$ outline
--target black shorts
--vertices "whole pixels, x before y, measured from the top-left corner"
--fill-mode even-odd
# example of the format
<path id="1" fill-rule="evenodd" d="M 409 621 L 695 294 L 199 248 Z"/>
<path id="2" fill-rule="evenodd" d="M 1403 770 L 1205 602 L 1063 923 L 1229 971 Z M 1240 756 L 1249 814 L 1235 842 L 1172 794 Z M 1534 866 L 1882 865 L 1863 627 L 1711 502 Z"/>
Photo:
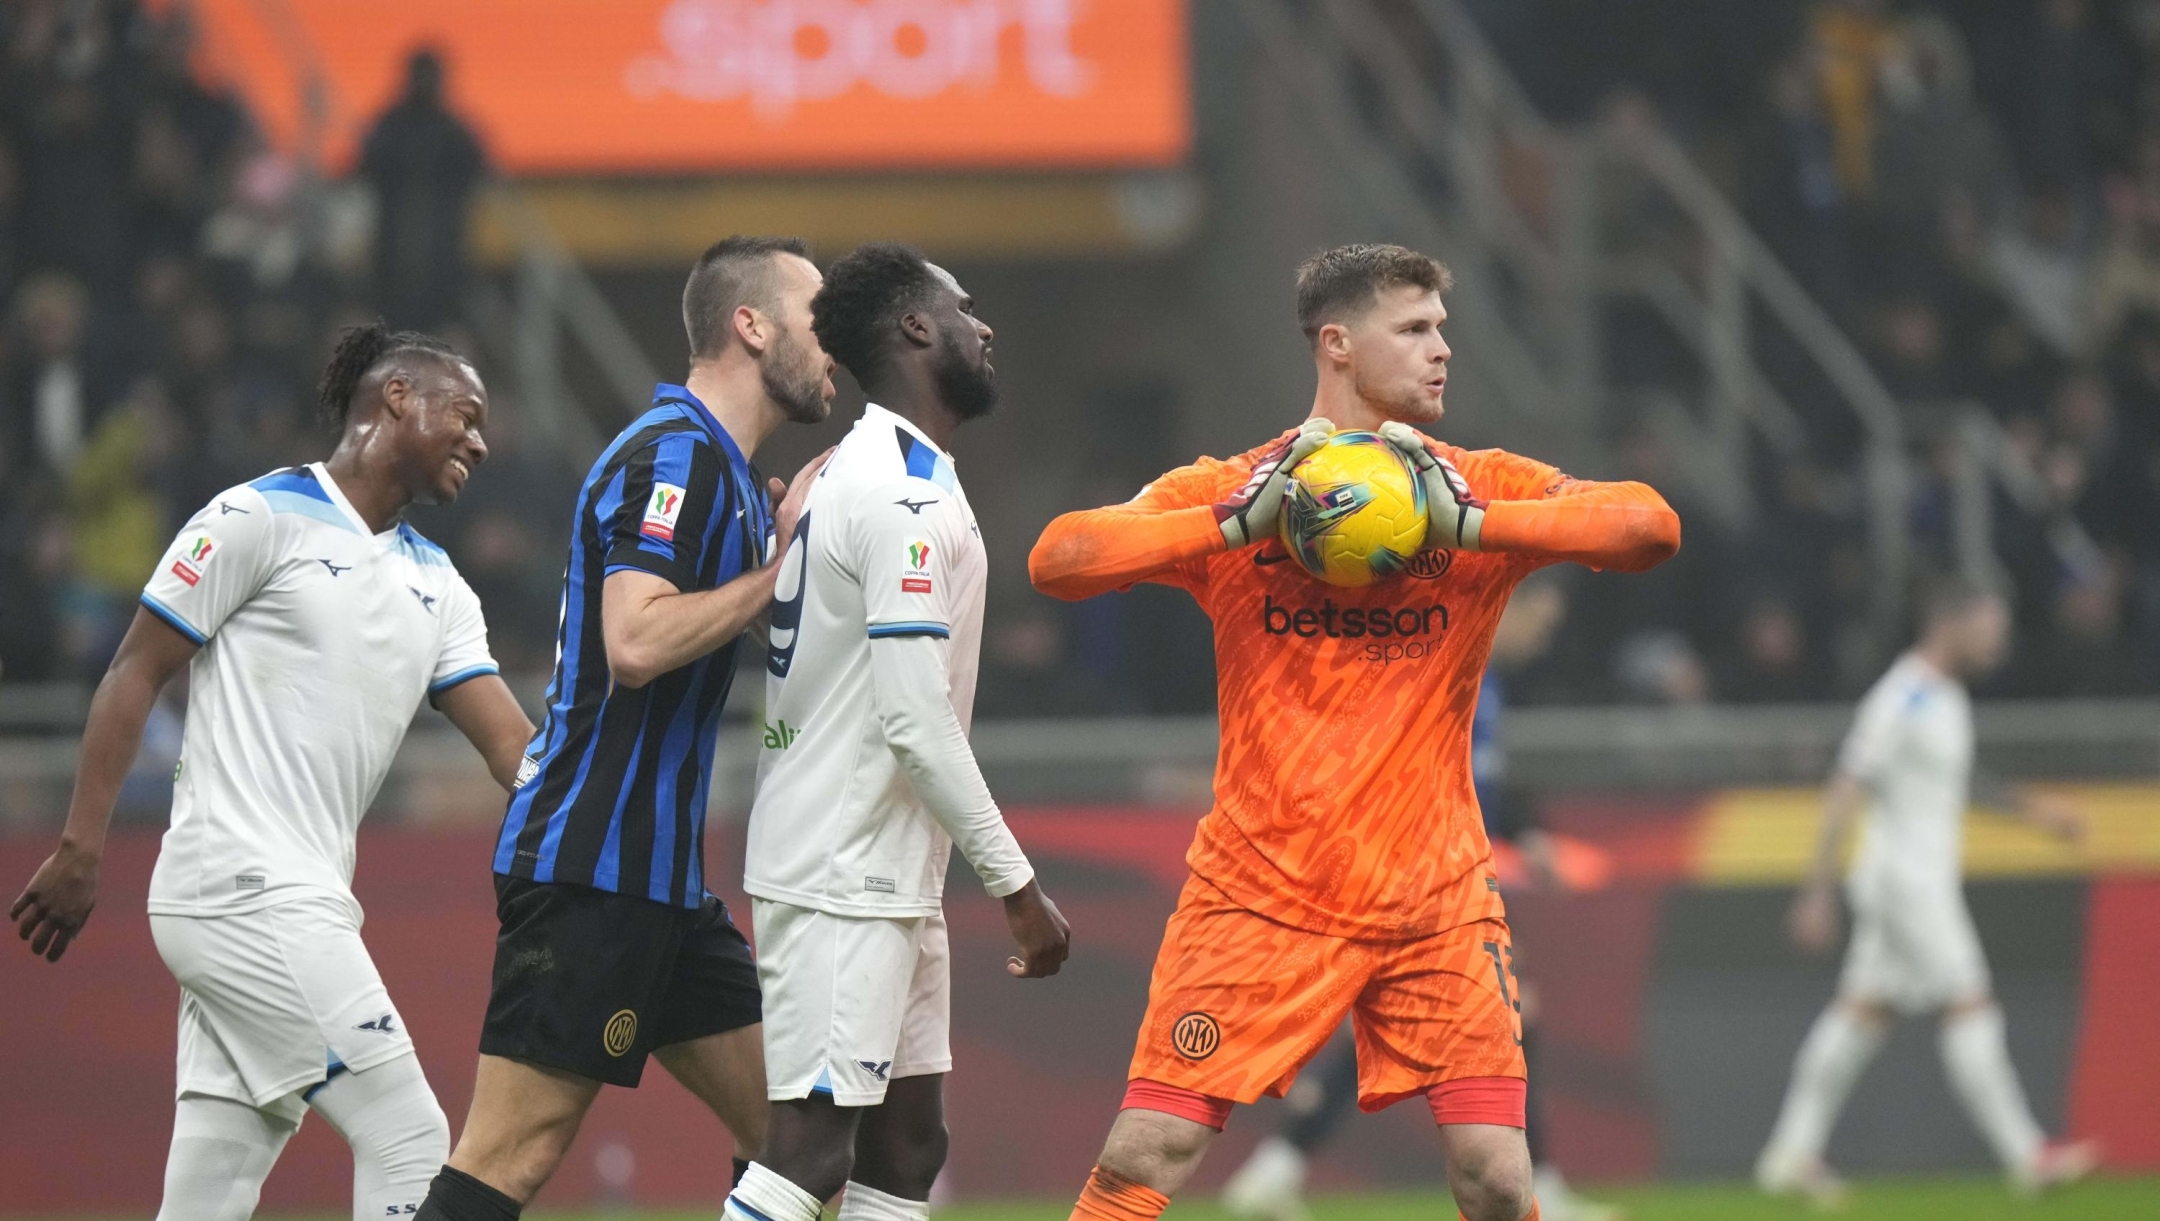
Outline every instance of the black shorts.
<path id="1" fill-rule="evenodd" d="M 493 969 L 492 988 L 480 1042 L 480 1053 L 527 1061 L 619 1086 L 636 1087 L 650 1051 L 760 1022 L 761 997 L 754 955 L 720 900 L 708 894 L 697 910 L 675 907 L 637 896 L 495 875 L 500 930 Z"/>

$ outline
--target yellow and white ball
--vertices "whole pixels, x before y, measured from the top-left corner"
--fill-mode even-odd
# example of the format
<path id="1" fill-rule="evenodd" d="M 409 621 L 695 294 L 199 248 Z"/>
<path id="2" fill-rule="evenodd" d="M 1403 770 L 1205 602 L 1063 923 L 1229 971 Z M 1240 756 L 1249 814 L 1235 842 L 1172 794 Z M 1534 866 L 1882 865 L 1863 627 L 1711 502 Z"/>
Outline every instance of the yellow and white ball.
<path id="1" fill-rule="evenodd" d="M 1292 469 L 1280 520 L 1280 536 L 1290 555 L 1312 576 L 1337 586 L 1360 587 L 1402 571 L 1423 544 L 1429 523 L 1424 488 L 1402 455 L 1376 432 L 1338 431 Z"/>

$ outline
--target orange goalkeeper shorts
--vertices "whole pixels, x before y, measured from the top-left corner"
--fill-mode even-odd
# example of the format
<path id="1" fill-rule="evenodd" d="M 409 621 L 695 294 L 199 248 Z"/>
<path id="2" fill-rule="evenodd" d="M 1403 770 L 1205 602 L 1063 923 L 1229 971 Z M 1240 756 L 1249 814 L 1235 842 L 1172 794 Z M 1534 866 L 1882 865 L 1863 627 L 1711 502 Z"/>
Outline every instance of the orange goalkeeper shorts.
<path id="1" fill-rule="evenodd" d="M 1510 933 L 1504 919 L 1484 919 L 1414 941 L 1367 941 L 1330 936 L 1280 924 L 1239 906 L 1210 883 L 1192 876 L 1181 893 L 1153 971 L 1149 1001 L 1129 1075 L 1241 1104 L 1286 1093 L 1302 1065 L 1324 1046 L 1348 1014 L 1354 1021 L 1361 1110 L 1376 1111 L 1441 1084 L 1466 1078 L 1526 1077 Z"/>

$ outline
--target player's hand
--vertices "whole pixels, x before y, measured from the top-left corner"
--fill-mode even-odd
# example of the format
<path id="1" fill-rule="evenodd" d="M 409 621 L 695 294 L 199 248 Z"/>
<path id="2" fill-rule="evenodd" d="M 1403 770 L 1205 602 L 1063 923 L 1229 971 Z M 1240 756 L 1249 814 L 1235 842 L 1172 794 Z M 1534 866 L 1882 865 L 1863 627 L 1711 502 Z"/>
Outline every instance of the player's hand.
<path id="1" fill-rule="evenodd" d="M 60 959 L 86 922 L 95 906 L 99 864 L 98 855 L 64 844 L 42 864 L 10 909 L 9 921 L 18 923 L 20 938 L 30 942 L 32 952 L 54 962 Z"/>
<path id="2" fill-rule="evenodd" d="M 1069 955 L 1070 931 L 1067 921 L 1033 879 L 1021 890 L 1004 898 L 1008 927 L 1021 953 L 1007 961 L 1007 973 L 1017 978 L 1037 978 L 1055 975 Z"/>
<path id="3" fill-rule="evenodd" d="M 1330 421 L 1315 416 L 1301 424 L 1298 431 L 1263 452 L 1246 484 L 1214 509 L 1228 549 L 1236 550 L 1275 535 L 1291 470 L 1308 455 L 1322 446 L 1334 429 Z"/>
<path id="4" fill-rule="evenodd" d="M 1810 885 L 1799 893 L 1788 915 L 1787 929 L 1794 943 L 1805 952 L 1817 955 L 1828 953 L 1835 946 L 1840 930 L 1840 918 L 1835 892 L 1829 888 Z"/>
<path id="5" fill-rule="evenodd" d="M 2036 827 L 2058 838 L 2074 844 L 2083 842 L 2088 830 L 2087 820 L 2083 812 L 2076 804 L 2057 794 L 2041 791 L 2031 791 L 2026 798 L 2027 819 Z"/>
<path id="6" fill-rule="evenodd" d="M 1422 550 L 1440 549 L 1477 551 L 1487 502 L 1475 495 L 1464 475 L 1445 457 L 1435 452 L 1421 433 L 1398 420 L 1382 423 L 1378 433 L 1401 452 L 1424 486 L 1430 526 Z"/>
<path id="7" fill-rule="evenodd" d="M 815 480 L 835 451 L 837 446 L 827 449 L 813 458 L 800 469 L 788 485 L 783 486 L 777 478 L 769 479 L 769 491 L 777 502 L 774 517 L 776 544 L 772 562 L 777 564 L 791 543 L 810 490 Z"/>

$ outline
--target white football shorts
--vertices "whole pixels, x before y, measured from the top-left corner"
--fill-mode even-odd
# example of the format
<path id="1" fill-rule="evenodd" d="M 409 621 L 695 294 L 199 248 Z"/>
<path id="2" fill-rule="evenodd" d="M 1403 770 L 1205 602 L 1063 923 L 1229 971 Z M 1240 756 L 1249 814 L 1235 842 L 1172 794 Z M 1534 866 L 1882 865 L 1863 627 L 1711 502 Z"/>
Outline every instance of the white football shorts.
<path id="1" fill-rule="evenodd" d="M 753 898 L 753 922 L 763 1000 L 763 1031 L 769 1097 L 777 1102 L 827 1092 L 837 1105 L 855 1107 L 881 1104 L 891 1079 L 950 1072 L 950 959 L 945 917 L 871 918 L 839 916 L 785 903 Z"/>
<path id="2" fill-rule="evenodd" d="M 326 1080 L 335 1065 L 357 1072 L 413 1052 L 412 1041 L 360 936 L 357 914 L 347 902 L 328 896 L 311 896 L 240 914 L 205 917 L 152 914 L 151 926 L 157 949 L 183 990 L 178 1025 L 177 1089 L 180 1095 L 192 1093 L 237 1100 L 297 1122 L 305 1113 L 305 1091 Z"/>
<path id="3" fill-rule="evenodd" d="M 1840 996 L 1882 1002 L 1905 1014 L 1931 1012 L 1988 994 L 1992 986 L 1982 947 L 1960 890 L 1955 888 L 1878 886 L 1854 887 L 1849 896 L 1853 912 L 1853 929 L 1840 980 Z"/>

